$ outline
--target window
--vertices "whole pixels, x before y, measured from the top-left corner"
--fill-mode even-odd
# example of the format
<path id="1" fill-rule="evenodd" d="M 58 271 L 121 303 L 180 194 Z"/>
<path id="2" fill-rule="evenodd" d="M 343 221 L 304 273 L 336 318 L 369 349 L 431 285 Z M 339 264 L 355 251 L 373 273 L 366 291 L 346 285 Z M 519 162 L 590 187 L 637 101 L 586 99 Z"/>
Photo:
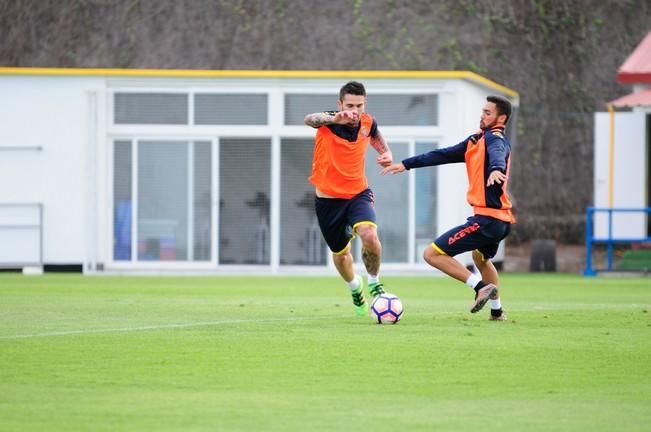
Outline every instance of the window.
<path id="1" fill-rule="evenodd" d="M 188 94 L 164 93 L 116 93 L 114 101 L 114 118 L 115 124 L 162 124 L 177 125 L 188 124 Z"/>
<path id="2" fill-rule="evenodd" d="M 377 153 L 370 145 L 366 155 L 366 170 L 369 186 L 374 194 L 379 237 L 382 244 L 382 262 L 398 262 L 403 263 L 408 261 L 408 246 L 409 184 L 408 175 L 404 174 L 393 176 L 381 176 L 381 167 L 376 163 Z M 408 142 L 390 142 L 389 146 L 392 150 L 394 161 L 400 161 L 409 156 Z M 361 250 L 361 246 L 357 245 L 358 250 Z"/>
<path id="3" fill-rule="evenodd" d="M 369 94 L 366 110 L 375 117 L 380 126 L 423 126 L 430 127 L 438 125 L 438 95 L 434 94 Z M 337 101 L 338 95 L 302 94 L 288 94 L 285 98 L 285 125 L 302 125 L 306 114 L 337 109 Z"/>
<path id="4" fill-rule="evenodd" d="M 131 141 L 115 141 L 114 146 L 114 158 L 113 201 L 114 217 L 113 221 L 114 251 L 114 260 L 119 261 L 131 261 L 131 248 L 132 242 L 131 238 L 132 226 L 132 145 Z"/>
<path id="5" fill-rule="evenodd" d="M 193 154 L 193 172 L 191 173 L 193 181 L 192 190 L 193 198 L 192 212 L 193 214 L 193 229 L 194 245 L 190 252 L 191 252 L 190 260 L 207 261 L 211 259 L 212 231 L 212 183 L 211 179 L 212 161 L 212 143 L 208 141 L 200 141 L 194 143 Z"/>
<path id="6" fill-rule="evenodd" d="M 133 179 L 132 142 L 127 140 L 114 141 L 113 220 L 113 260 L 118 261 L 207 261 L 211 259 L 211 205 L 212 199 L 211 172 L 212 166 L 210 141 L 194 141 L 143 140 L 137 142 L 137 170 Z M 137 254 L 132 253 L 132 232 L 135 228 L 137 237 Z M 134 203 L 133 192 L 134 181 L 137 188 L 137 199 Z"/>
<path id="7" fill-rule="evenodd" d="M 198 125 L 266 125 L 268 122 L 268 106 L 266 94 L 196 94 L 194 100 L 194 123 Z"/>
<path id="8" fill-rule="evenodd" d="M 438 95 L 432 94 L 421 95 L 419 94 L 408 95 L 402 94 L 368 94 L 367 111 L 375 117 L 380 127 L 385 126 L 438 126 Z"/>
<path id="9" fill-rule="evenodd" d="M 269 139 L 229 139 L 220 139 L 219 173 L 220 183 L 220 209 L 219 214 L 220 264 L 270 264 L 270 239 L 271 143 Z"/>
<path id="10" fill-rule="evenodd" d="M 308 181 L 311 171 L 313 144 L 313 139 L 283 139 L 281 145 L 281 189 L 280 264 L 293 265 L 326 265 L 328 253 L 327 246 L 320 232 L 314 207 L 314 188 Z"/>
<path id="11" fill-rule="evenodd" d="M 285 96 L 285 125 L 303 125 L 305 116 L 310 113 L 336 110 L 338 95 L 334 94 L 330 95 L 300 94 L 289 94 Z"/>
<path id="12" fill-rule="evenodd" d="M 153 261 L 182 261 L 189 259 L 188 212 L 189 199 L 188 192 L 188 143 L 184 141 L 139 141 L 138 146 L 138 216 L 137 225 L 138 247 L 138 260 Z"/>
<path id="13" fill-rule="evenodd" d="M 421 259 L 422 252 L 439 234 L 437 231 L 437 209 L 438 205 L 437 192 L 437 178 L 438 168 L 432 167 L 415 170 L 415 232 L 416 240 L 415 245 L 416 249 L 415 254 L 417 261 Z M 422 154 L 436 149 L 438 144 L 431 142 L 416 142 L 415 154 Z"/>

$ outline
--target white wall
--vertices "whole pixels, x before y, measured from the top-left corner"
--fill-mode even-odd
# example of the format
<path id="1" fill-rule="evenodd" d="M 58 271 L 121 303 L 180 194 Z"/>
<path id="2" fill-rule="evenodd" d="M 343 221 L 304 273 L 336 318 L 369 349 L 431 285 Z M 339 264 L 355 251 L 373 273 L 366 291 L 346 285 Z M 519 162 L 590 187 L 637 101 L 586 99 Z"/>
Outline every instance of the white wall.
<path id="1" fill-rule="evenodd" d="M 111 169 L 110 140 L 122 134 L 133 135 L 132 129 L 160 135 L 160 129 L 153 127 L 118 127 L 110 124 L 110 90 L 133 87 L 175 88 L 181 90 L 203 87 L 215 89 L 232 88 L 234 81 L 238 85 L 270 92 L 270 100 L 279 103 L 281 90 L 286 88 L 338 90 L 343 79 L 321 80 L 299 79 L 295 80 L 217 79 L 166 78 L 158 79 L 93 76 L 2 75 L 0 79 L 0 118 L 4 119 L 0 139 L 0 203 L 42 203 L 44 207 L 44 242 L 43 261 L 48 264 L 91 264 L 111 261 L 112 242 L 111 231 Z M 402 140 L 406 138 L 439 142 L 440 146 L 454 145 L 478 129 L 479 115 L 487 94 L 492 91 L 469 81 L 452 79 L 434 80 L 419 79 L 411 80 L 365 79 L 368 92 L 416 91 L 426 88 L 438 92 L 440 99 L 440 125 L 425 132 L 406 127 L 382 127 L 387 139 Z M 472 212 L 465 199 L 467 183 L 464 163 L 434 168 L 439 170 L 438 196 L 438 234 L 463 222 Z M 302 136 L 308 132 L 301 126 L 285 127 L 278 122 L 281 109 L 270 112 L 270 125 L 249 131 L 266 136 Z M 197 131 L 189 127 L 176 132 L 193 137 Z M 213 137 L 219 134 L 203 128 L 199 135 Z M 2 147 L 33 147 L 29 150 L 1 150 Z"/>
<path id="2" fill-rule="evenodd" d="M 613 208 L 646 208 L 646 163 L 647 159 L 646 150 L 646 114 L 642 112 L 617 112 L 615 116 L 614 126 L 613 191 Z M 610 114 L 605 112 L 595 113 L 594 148 L 594 207 L 610 207 L 609 198 L 609 154 L 610 132 Z M 615 213 L 613 220 L 613 237 L 626 238 L 641 238 L 646 237 L 646 215 L 642 213 Z M 598 213 L 595 218 L 595 237 L 606 238 L 608 233 L 607 218 L 606 213 Z"/>
<path id="3" fill-rule="evenodd" d="M 44 262 L 54 264 L 82 263 L 85 252 L 84 224 L 85 206 L 84 192 L 86 151 L 88 139 L 87 123 L 88 109 L 87 91 L 103 88 L 104 79 L 88 77 L 1 76 L 0 81 L 0 91 L 2 98 L 0 105 L 0 116 L 3 126 L 0 135 L 0 147 L 41 146 L 42 150 L 22 150 L 0 151 L 0 203 L 17 203 L 38 202 L 44 205 Z"/>

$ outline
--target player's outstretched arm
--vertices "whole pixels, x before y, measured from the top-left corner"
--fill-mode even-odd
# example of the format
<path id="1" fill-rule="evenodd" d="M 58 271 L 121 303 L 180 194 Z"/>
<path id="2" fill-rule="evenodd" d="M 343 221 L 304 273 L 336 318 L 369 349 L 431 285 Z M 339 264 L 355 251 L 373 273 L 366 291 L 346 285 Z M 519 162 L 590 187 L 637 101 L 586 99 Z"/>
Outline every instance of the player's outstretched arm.
<path id="1" fill-rule="evenodd" d="M 310 126 L 314 128 L 318 128 L 324 125 L 329 124 L 333 124 L 335 116 L 334 113 L 326 112 L 320 112 L 316 113 L 312 113 L 305 116 L 304 121 L 305 125 Z"/>
<path id="2" fill-rule="evenodd" d="M 405 171 L 406 170 L 405 166 L 401 163 L 396 163 L 398 164 L 393 164 L 386 167 L 382 170 L 381 175 L 384 175 L 388 173 L 395 174 L 397 174 Z"/>
<path id="3" fill-rule="evenodd" d="M 324 125 L 332 124 L 353 125 L 358 121 L 358 116 L 356 112 L 352 111 L 339 111 L 337 112 L 321 112 L 309 114 L 305 116 L 304 121 L 305 124 L 314 128 L 318 128 Z"/>

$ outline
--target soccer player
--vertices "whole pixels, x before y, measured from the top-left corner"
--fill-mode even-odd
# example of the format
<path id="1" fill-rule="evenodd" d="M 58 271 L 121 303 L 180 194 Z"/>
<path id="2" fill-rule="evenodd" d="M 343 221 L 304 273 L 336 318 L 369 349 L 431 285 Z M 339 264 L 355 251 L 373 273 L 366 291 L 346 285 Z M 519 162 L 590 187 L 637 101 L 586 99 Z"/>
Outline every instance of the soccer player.
<path id="1" fill-rule="evenodd" d="M 379 154 L 376 160 L 380 166 L 386 167 L 392 164 L 392 154 L 378 128 L 376 120 L 366 112 L 366 90 L 362 83 L 351 81 L 341 87 L 337 104 L 338 110 L 308 114 L 304 119 L 305 124 L 317 129 L 313 156 L 312 171 L 309 181 L 315 186 L 315 208 L 321 232 L 332 253 L 335 267 L 350 289 L 356 314 L 360 316 L 368 315 L 369 307 L 364 295 L 362 277 L 355 274 L 350 244 L 353 238 L 358 235 L 362 243 L 362 259 L 368 275 L 368 290 L 372 298 L 385 292 L 379 276 L 382 247 L 378 237 L 373 192 L 369 189 L 365 171 L 365 156 L 369 143 Z"/>
<path id="2" fill-rule="evenodd" d="M 504 134 L 506 125 L 511 114 L 511 105 L 508 100 L 497 96 L 488 96 L 480 117 L 480 131 L 470 136 L 457 145 L 436 150 L 409 158 L 384 168 L 382 174 L 390 173 L 397 174 L 409 169 L 453 163 L 465 162 L 469 186 L 466 198 L 474 211 L 474 216 L 467 219 L 466 223 L 453 228 L 438 237 L 424 252 L 424 259 L 432 266 L 473 288 L 475 292 L 475 299 L 470 310 L 472 314 L 481 310 L 490 299 L 491 305 L 490 321 L 506 321 L 506 315 L 502 308 L 498 288 L 498 272 L 490 260 L 495 256 L 500 241 L 508 235 L 515 220 L 511 211 L 512 206 L 507 191 L 507 183 L 510 165 L 511 146 Z M 472 273 L 452 257 L 465 251 L 472 251 L 472 258 L 482 278 Z"/>

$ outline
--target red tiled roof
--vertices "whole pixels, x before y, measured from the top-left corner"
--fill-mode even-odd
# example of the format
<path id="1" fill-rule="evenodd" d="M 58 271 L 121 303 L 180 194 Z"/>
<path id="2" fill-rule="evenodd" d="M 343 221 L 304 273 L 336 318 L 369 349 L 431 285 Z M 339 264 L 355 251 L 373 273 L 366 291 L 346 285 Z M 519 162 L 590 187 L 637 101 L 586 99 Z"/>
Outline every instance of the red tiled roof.
<path id="1" fill-rule="evenodd" d="M 620 83 L 651 83 L 651 30 L 626 60 L 618 70 L 617 78 Z"/>
<path id="2" fill-rule="evenodd" d="M 630 94 L 619 98 L 610 102 L 613 106 L 618 107 L 624 107 L 647 106 L 651 106 L 651 89 L 650 89 L 639 92 Z"/>

